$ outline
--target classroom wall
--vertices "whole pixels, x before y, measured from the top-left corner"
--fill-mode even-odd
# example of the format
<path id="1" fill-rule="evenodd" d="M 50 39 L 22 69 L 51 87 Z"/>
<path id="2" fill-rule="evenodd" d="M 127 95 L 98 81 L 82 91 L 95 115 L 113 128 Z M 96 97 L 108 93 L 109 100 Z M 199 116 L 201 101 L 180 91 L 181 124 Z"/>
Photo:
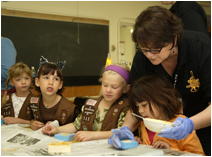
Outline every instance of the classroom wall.
<path id="1" fill-rule="evenodd" d="M 124 61 L 129 67 L 131 69 L 133 59 L 136 51 L 135 48 L 135 44 L 136 43 L 132 42 L 132 36 L 131 31 L 132 27 L 123 27 L 121 28 L 120 29 L 120 42 L 124 42 L 124 53 L 123 57 L 121 54 L 121 59 L 119 60 L 123 60 L 122 62 Z"/>
<path id="2" fill-rule="evenodd" d="M 120 18 L 131 18 L 135 19 L 140 13 L 143 10 L 149 6 L 154 5 L 164 5 L 159 1 L 133 1 L 135 2 L 127 1 L 60 1 L 62 2 L 54 1 L 9 1 L 7 2 L 1 2 L 1 8 L 16 10 L 33 12 L 53 14 L 59 15 L 74 16 L 85 17 L 99 19 L 104 19 L 109 20 L 109 49 L 111 56 L 113 64 L 114 63 L 118 62 L 117 46 L 118 26 L 118 22 Z M 113 52 L 110 47 L 114 44 L 116 48 Z M 163 6 L 169 8 L 169 7 L 170 6 Z"/>
<path id="3" fill-rule="evenodd" d="M 159 1 L 6 1 L 1 3 L 1 8 L 8 9 L 24 11 L 42 13 L 71 16 L 88 17 L 86 18 L 104 19 L 109 20 L 109 53 L 111 54 L 112 62 L 114 63 L 118 62 L 118 54 L 117 50 L 118 44 L 118 28 L 119 24 L 118 23 L 121 18 L 127 18 L 134 19 L 145 9 L 149 6 L 155 5 L 159 5 L 164 7 L 168 9 L 172 5 L 164 5 Z M 202 3 L 205 10 L 209 16 L 211 12 L 209 7 L 207 6 L 208 2 L 203 2 Z M 112 50 L 112 44 L 117 48 L 113 51 Z"/>

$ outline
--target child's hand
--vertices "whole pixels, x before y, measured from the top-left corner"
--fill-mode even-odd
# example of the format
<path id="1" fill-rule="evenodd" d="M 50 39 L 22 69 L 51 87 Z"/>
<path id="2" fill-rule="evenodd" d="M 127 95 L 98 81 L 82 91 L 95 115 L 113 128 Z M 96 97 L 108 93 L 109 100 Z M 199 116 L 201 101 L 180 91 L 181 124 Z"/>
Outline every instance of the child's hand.
<path id="1" fill-rule="evenodd" d="M 18 119 L 14 117 L 5 117 L 4 119 L 4 123 L 7 124 L 14 124 L 18 123 Z"/>
<path id="2" fill-rule="evenodd" d="M 54 121 L 48 121 L 46 124 L 46 125 L 51 123 L 52 122 Z"/>
<path id="3" fill-rule="evenodd" d="M 37 130 L 43 127 L 44 125 L 42 122 L 34 120 L 31 121 L 31 126 L 32 130 Z"/>
<path id="4" fill-rule="evenodd" d="M 53 135 L 58 133 L 57 127 L 51 126 L 53 125 L 46 124 L 46 126 L 42 128 L 42 133 L 44 134 Z"/>
<path id="5" fill-rule="evenodd" d="M 157 141 L 153 144 L 153 148 L 161 148 L 170 149 L 170 145 L 164 141 Z"/>
<path id="6" fill-rule="evenodd" d="M 143 142 L 141 138 L 137 136 L 133 137 L 136 139 L 134 140 L 138 142 L 138 144 L 143 144 Z"/>
<path id="7" fill-rule="evenodd" d="M 81 142 L 82 141 L 86 141 L 93 140 L 95 136 L 95 132 L 87 131 L 78 131 L 75 135 L 75 139 L 78 139 L 76 140 Z"/>

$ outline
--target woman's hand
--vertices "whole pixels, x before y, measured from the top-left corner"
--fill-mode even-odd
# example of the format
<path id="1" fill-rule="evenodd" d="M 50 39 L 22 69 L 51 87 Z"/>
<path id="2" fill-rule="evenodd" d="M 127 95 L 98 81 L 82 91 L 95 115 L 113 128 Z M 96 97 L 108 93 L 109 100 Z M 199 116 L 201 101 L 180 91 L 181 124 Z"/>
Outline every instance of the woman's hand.
<path id="1" fill-rule="evenodd" d="M 75 139 L 77 139 L 77 141 L 89 141 L 95 139 L 95 135 L 96 133 L 92 131 L 78 131 L 75 135 Z"/>
<path id="2" fill-rule="evenodd" d="M 143 144 L 143 142 L 141 138 L 137 136 L 133 137 L 136 139 L 134 140 L 138 142 L 138 144 Z"/>
<path id="3" fill-rule="evenodd" d="M 153 148 L 157 148 L 155 149 L 160 148 L 170 149 L 170 145 L 164 141 L 157 141 L 153 144 Z"/>
<path id="4" fill-rule="evenodd" d="M 192 120 L 186 117 L 186 118 L 179 117 L 173 122 L 174 126 L 172 127 L 163 128 L 161 131 L 162 132 L 158 134 L 158 136 L 166 138 L 175 139 L 180 140 L 185 138 L 189 135 L 187 134 L 191 134 L 194 128 L 194 125 Z"/>
<path id="5" fill-rule="evenodd" d="M 53 135 L 58 133 L 57 127 L 51 126 L 53 125 L 46 124 L 46 126 L 42 128 L 42 133 L 44 134 Z"/>
<path id="6" fill-rule="evenodd" d="M 44 125 L 42 122 L 34 120 L 31 120 L 30 124 L 31 122 L 31 126 L 32 130 L 37 130 L 43 127 Z"/>

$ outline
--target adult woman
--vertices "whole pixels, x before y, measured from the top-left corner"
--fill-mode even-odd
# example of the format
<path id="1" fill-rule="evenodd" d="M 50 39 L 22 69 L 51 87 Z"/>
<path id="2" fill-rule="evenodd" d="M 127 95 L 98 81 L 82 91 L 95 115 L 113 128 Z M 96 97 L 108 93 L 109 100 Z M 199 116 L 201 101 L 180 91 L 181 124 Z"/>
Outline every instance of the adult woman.
<path id="1" fill-rule="evenodd" d="M 210 104 L 211 100 L 211 50 L 210 39 L 205 35 L 201 33 L 192 31 L 183 31 L 182 22 L 178 17 L 165 8 L 157 6 L 153 6 L 146 9 L 138 16 L 134 27 L 133 38 L 134 42 L 138 43 L 137 47 L 140 51 L 137 52 L 134 58 L 130 77 L 131 83 L 144 74 L 161 74 L 166 76 L 171 81 L 182 96 L 182 100 L 184 104 L 183 114 L 190 118 L 184 119 L 177 119 L 174 123 L 179 126 L 171 128 L 167 130 L 162 130 L 162 137 L 177 139 L 178 140 L 186 137 L 193 129 L 197 130 L 197 134 L 200 140 L 206 155 L 211 155 L 211 149 L 211 106 Z M 137 120 L 133 118 L 129 111 L 123 125 L 123 126 L 127 126 L 133 131 L 134 131 Z"/>

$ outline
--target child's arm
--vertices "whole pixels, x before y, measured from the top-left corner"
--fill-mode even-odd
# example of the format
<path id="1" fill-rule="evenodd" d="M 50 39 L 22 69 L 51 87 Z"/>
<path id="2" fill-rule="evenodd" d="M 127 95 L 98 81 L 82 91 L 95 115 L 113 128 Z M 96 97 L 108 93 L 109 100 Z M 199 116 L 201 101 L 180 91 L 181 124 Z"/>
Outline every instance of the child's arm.
<path id="1" fill-rule="evenodd" d="M 125 126 L 130 127 L 128 128 L 132 131 L 130 132 L 133 132 L 137 129 L 139 125 L 138 124 L 138 120 L 132 115 L 130 110 L 129 110 L 126 116 L 123 124 L 122 127 Z"/>
<path id="2" fill-rule="evenodd" d="M 107 139 L 111 137 L 113 133 L 110 131 L 79 131 L 75 134 L 75 139 L 76 137 L 77 141 L 87 141 L 94 140 L 103 139 Z"/>
<path id="3" fill-rule="evenodd" d="M 44 134 L 53 135 L 59 133 L 73 133 L 77 132 L 77 130 L 73 124 L 74 123 L 70 123 L 59 127 L 55 127 L 51 125 L 47 124 L 42 130 L 43 135 Z"/>
<path id="4" fill-rule="evenodd" d="M 25 120 L 20 118 L 10 117 L 5 117 L 4 119 L 4 123 L 7 124 L 29 124 L 30 126 L 30 121 L 29 120 Z"/>

